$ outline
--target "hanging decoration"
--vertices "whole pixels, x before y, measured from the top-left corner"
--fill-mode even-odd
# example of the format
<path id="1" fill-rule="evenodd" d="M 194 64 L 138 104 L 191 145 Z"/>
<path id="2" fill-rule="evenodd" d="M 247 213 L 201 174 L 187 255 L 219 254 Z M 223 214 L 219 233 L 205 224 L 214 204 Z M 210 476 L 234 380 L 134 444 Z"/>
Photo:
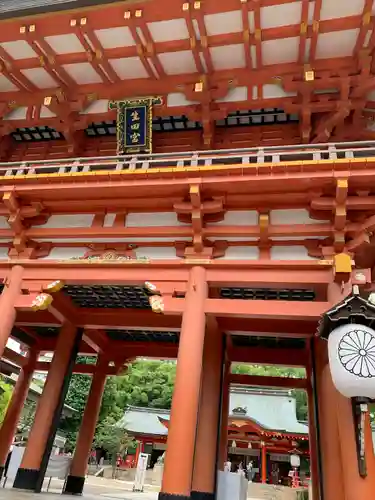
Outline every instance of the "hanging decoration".
<path id="1" fill-rule="evenodd" d="M 318 334 L 323 338 L 328 340 L 328 348 L 329 364 L 333 382 L 336 388 L 344 397 L 351 398 L 353 413 L 358 464 L 358 470 L 361 477 L 367 477 L 367 469 L 365 447 L 365 431 L 366 421 L 369 417 L 368 403 L 375 397 L 375 331 L 372 327 L 375 323 L 375 307 L 373 303 L 360 296 L 358 286 L 354 286 L 352 294 L 323 315 L 320 322 Z"/>
<path id="2" fill-rule="evenodd" d="M 141 153 L 149 154 L 152 153 L 152 133 L 153 105 L 161 105 L 162 101 L 161 97 L 145 97 L 116 101 L 109 101 L 109 110 L 117 109 L 117 151 L 118 155 L 123 155 Z"/>

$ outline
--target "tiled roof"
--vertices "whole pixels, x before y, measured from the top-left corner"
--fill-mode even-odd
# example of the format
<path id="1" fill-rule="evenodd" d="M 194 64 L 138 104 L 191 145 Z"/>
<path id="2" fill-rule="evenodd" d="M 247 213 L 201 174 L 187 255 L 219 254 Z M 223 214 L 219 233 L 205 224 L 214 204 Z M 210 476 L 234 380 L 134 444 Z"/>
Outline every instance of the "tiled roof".
<path id="1" fill-rule="evenodd" d="M 248 418 L 256 422 L 264 429 L 291 434 L 308 434 L 308 427 L 297 420 L 296 413 L 296 399 L 290 395 L 289 391 L 281 390 L 276 390 L 244 388 L 233 387 L 231 390 L 230 401 L 230 415 L 234 417 L 233 409 L 240 407 L 246 409 L 248 413 L 240 418 Z M 169 420 L 170 414 L 168 410 L 149 408 L 128 407 L 118 425 L 126 429 L 132 433 L 165 436 L 168 432 L 167 428 L 161 424 L 160 419 Z"/>

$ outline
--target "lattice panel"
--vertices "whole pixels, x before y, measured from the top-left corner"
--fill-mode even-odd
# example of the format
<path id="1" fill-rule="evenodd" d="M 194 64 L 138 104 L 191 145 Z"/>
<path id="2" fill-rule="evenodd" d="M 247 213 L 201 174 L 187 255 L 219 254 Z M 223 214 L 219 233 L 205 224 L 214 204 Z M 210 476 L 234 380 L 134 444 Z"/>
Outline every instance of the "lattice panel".
<path id="1" fill-rule="evenodd" d="M 305 340 L 303 339 L 290 338 L 270 337 L 263 337 L 240 335 L 232 335 L 232 341 L 234 346 L 241 347 L 253 347 L 264 348 L 297 349 L 305 349 Z"/>
<path id="2" fill-rule="evenodd" d="M 179 339 L 178 332 L 168 331 L 161 331 L 139 330 L 108 330 L 107 334 L 110 339 L 114 341 L 121 341 L 148 342 L 158 342 L 178 344 Z"/>
<path id="3" fill-rule="evenodd" d="M 231 113 L 223 120 L 219 120 L 215 123 L 218 127 L 222 127 L 251 126 L 280 125 L 300 122 L 297 114 L 288 114 L 284 112 L 284 110 L 277 108 L 272 109 L 266 108 L 268 109 L 239 111 Z"/>
<path id="4" fill-rule="evenodd" d="M 295 301 L 312 301 L 316 298 L 314 290 L 308 289 L 279 289 L 257 288 L 221 288 L 220 293 L 220 298 L 231 299 L 254 300 L 272 300 Z"/>
<path id="5" fill-rule="evenodd" d="M 54 129 L 47 126 L 39 126 L 41 127 L 18 128 L 11 134 L 14 140 L 18 142 L 36 142 L 63 139 L 63 135 L 59 132 Z"/>
<path id="6" fill-rule="evenodd" d="M 69 285 L 64 288 L 64 293 L 70 296 L 73 301 L 77 306 L 85 308 L 122 309 L 120 308 L 145 309 L 150 309 L 148 298 L 144 291 L 144 288 L 137 286 L 93 285 L 89 286 L 73 285 Z"/>

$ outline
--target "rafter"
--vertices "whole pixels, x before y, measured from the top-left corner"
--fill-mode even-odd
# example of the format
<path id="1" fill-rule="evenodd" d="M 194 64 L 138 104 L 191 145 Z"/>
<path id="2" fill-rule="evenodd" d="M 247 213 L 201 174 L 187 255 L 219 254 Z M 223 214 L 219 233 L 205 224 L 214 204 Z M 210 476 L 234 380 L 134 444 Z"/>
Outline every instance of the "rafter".
<path id="1" fill-rule="evenodd" d="M 20 34 L 22 35 L 39 57 L 39 67 L 43 68 L 54 81 L 57 81 L 60 86 L 65 90 L 67 89 L 67 85 L 71 88 L 75 88 L 76 83 L 65 70 L 65 69 L 57 65 L 56 60 L 56 54 L 44 39 L 37 33 L 35 25 L 30 25 L 28 26 L 24 26 L 20 28 Z"/>
<path id="2" fill-rule="evenodd" d="M 193 17 L 196 21 L 200 35 L 200 47 L 202 51 L 208 75 L 211 75 L 214 71 L 212 60 L 209 47 L 210 47 L 209 40 L 202 10 L 203 3 L 200 1 L 195 1 L 193 5 L 194 5 L 194 12 Z"/>
<path id="3" fill-rule="evenodd" d="M 107 60 L 103 56 L 104 50 L 94 31 L 90 27 L 87 22 L 87 18 L 81 18 L 79 21 L 75 19 L 71 21 L 71 25 L 75 34 L 86 51 L 87 61 L 91 63 L 104 82 L 108 84 L 121 81 L 119 77 Z"/>

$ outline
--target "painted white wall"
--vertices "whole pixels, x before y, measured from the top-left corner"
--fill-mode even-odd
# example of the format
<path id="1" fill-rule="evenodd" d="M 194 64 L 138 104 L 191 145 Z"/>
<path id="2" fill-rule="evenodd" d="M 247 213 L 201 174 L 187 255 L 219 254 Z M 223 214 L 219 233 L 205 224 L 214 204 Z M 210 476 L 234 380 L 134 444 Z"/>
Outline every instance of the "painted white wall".
<path id="1" fill-rule="evenodd" d="M 327 221 L 322 221 L 311 219 L 307 210 L 303 209 L 282 209 L 278 210 L 272 210 L 270 213 L 270 223 L 275 225 L 288 224 L 315 224 Z"/>
<path id="2" fill-rule="evenodd" d="M 238 226 L 245 225 L 257 225 L 258 223 L 259 215 L 257 211 L 229 211 L 225 213 L 223 220 L 218 222 L 214 223 L 207 224 L 207 227 L 219 225 L 234 225 Z"/>
<path id="3" fill-rule="evenodd" d="M 44 225 L 40 225 L 39 227 L 46 228 L 63 228 L 86 227 L 90 227 L 94 218 L 94 214 L 76 214 L 72 215 L 71 214 L 67 215 L 52 215 L 49 219 Z"/>
<path id="4" fill-rule="evenodd" d="M 77 247 L 75 248 L 53 248 L 48 256 L 42 258 L 39 260 L 67 260 L 71 259 L 75 257 L 83 257 L 86 252 L 87 252 L 87 248 L 85 247 Z"/>
<path id="5" fill-rule="evenodd" d="M 8 223 L 8 221 L 7 217 L 3 216 L 0 216 L 0 229 L 9 229 L 10 227 Z"/>
<path id="6" fill-rule="evenodd" d="M 137 258 L 141 258 L 144 257 L 157 260 L 158 259 L 180 259 L 176 255 L 176 251 L 174 247 L 140 247 L 135 250 Z"/>
<path id="7" fill-rule="evenodd" d="M 104 220 L 103 227 L 112 227 L 115 220 L 116 214 L 114 213 L 109 213 L 105 215 Z"/>
<path id="8" fill-rule="evenodd" d="M 259 251 L 258 247 L 246 246 L 232 246 L 227 249 L 224 257 L 218 260 L 255 260 L 259 259 Z"/>
<path id="9" fill-rule="evenodd" d="M 158 212 L 154 213 L 129 213 L 126 218 L 126 227 L 155 227 L 162 226 L 181 226 L 186 225 L 178 221 L 177 214 L 173 212 Z"/>
<path id="10" fill-rule="evenodd" d="M 275 246 L 271 248 L 271 260 L 319 260 L 315 258 L 310 256 L 309 257 L 306 247 L 302 246 Z"/>
<path id="11" fill-rule="evenodd" d="M 0 259 L 7 259 L 9 258 L 8 255 L 9 248 L 7 247 L 0 247 Z"/>

